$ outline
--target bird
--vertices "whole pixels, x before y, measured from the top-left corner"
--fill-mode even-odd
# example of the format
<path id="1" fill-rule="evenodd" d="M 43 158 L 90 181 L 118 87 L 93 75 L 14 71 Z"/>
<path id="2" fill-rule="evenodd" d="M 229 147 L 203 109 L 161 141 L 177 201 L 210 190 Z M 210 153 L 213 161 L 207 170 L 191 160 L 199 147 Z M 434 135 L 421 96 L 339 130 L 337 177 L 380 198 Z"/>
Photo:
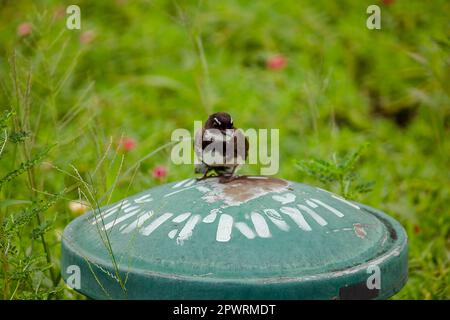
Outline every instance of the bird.
<path id="1" fill-rule="evenodd" d="M 213 172 L 220 177 L 219 182 L 225 183 L 236 179 L 234 175 L 239 166 L 244 163 L 248 156 L 249 143 L 247 138 L 241 130 L 234 127 L 233 118 L 227 112 L 218 112 L 210 115 L 206 121 L 203 127 L 196 132 L 194 142 L 194 150 L 200 162 L 195 167 L 195 173 L 203 173 L 203 177 L 196 179 L 201 180 L 208 178 L 208 173 Z"/>

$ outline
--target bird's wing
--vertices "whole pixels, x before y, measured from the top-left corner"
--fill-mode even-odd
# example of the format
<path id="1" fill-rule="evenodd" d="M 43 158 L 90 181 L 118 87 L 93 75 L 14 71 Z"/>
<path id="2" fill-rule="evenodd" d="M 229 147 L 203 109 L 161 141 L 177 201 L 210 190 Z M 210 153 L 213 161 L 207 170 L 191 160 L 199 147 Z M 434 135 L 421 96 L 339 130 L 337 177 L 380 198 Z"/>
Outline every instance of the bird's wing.
<path id="1" fill-rule="evenodd" d="M 202 161 L 203 157 L 203 148 L 202 141 L 204 129 L 199 129 L 196 133 L 194 139 L 194 151 L 199 160 Z"/>
<path id="2" fill-rule="evenodd" d="M 234 133 L 234 137 L 235 151 L 234 157 L 239 158 L 245 161 L 247 159 L 248 155 L 249 143 L 247 138 L 244 134 L 241 129 L 235 129 Z"/>
<path id="3" fill-rule="evenodd" d="M 201 163 L 195 165 L 195 171 L 193 172 L 198 173 L 203 173 L 203 174 L 207 172 L 208 168 L 208 167 L 205 163 L 201 162 Z"/>

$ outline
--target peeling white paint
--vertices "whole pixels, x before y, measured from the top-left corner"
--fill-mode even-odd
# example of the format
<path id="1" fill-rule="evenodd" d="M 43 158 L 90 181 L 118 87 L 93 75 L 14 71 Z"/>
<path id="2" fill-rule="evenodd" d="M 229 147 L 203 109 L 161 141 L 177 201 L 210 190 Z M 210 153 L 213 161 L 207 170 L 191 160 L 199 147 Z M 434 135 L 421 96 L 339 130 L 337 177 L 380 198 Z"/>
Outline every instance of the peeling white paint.
<path id="1" fill-rule="evenodd" d="M 189 219 L 185 225 L 181 230 L 176 240 L 177 244 L 178 244 L 182 245 L 184 241 L 188 240 L 192 235 L 194 229 L 196 225 L 200 220 L 201 216 L 197 214 L 189 218 Z"/>
<path id="2" fill-rule="evenodd" d="M 273 237 L 270 228 L 272 223 L 279 229 L 285 232 L 295 229 L 289 222 L 289 218 L 303 231 L 321 230 L 314 224 L 316 223 L 321 227 L 328 226 L 327 217 L 328 211 L 340 218 L 344 217 L 343 213 L 334 207 L 329 201 L 312 198 L 304 199 L 305 203 L 295 203 L 297 197 L 310 197 L 312 193 L 303 191 L 295 192 L 287 192 L 289 185 L 278 179 L 273 183 L 257 181 L 249 182 L 245 180 L 239 180 L 227 183 L 219 183 L 217 178 L 197 183 L 196 179 L 187 179 L 172 186 L 175 190 L 162 196 L 165 197 L 194 188 L 201 193 L 201 198 L 194 198 L 187 209 L 196 206 L 198 202 L 216 203 L 216 208 L 194 215 L 190 212 L 176 213 L 165 213 L 151 221 L 154 211 L 141 212 L 147 210 L 146 206 L 136 204 L 154 201 L 149 193 L 127 202 L 127 198 L 97 215 L 92 224 L 112 216 L 116 218 L 105 225 L 104 230 L 108 230 L 119 224 L 118 230 L 123 234 L 129 233 L 138 228 L 140 234 L 147 236 L 151 234 L 166 222 L 180 224 L 185 224 L 179 226 L 173 225 L 167 234 L 170 239 L 175 239 L 178 244 L 182 244 L 191 237 L 194 230 L 200 222 L 211 225 L 210 228 L 216 228 L 216 242 L 227 242 L 231 240 L 234 226 L 246 239 L 265 238 Z M 367 230 L 358 224 L 354 224 L 352 228 L 343 228 L 330 230 L 329 228 L 321 229 L 326 233 L 336 233 L 342 231 L 354 231 L 357 236 L 363 239 L 367 236 Z M 230 214 L 224 213 L 226 208 L 239 206 L 249 201 L 257 199 L 264 196 L 264 204 L 267 200 L 274 199 L 274 208 L 269 208 L 255 200 L 255 205 L 251 204 L 232 210 Z M 333 198 L 356 209 L 360 207 L 327 191 Z M 267 179 L 267 177 L 247 177 L 251 179 Z M 246 210 L 244 208 L 252 207 L 259 211 Z M 332 204 L 342 206 L 335 201 L 330 199 Z M 143 225 L 150 220 L 149 225 Z M 285 206 L 291 202 L 292 206 Z M 353 214 L 354 210 L 347 211 Z M 165 201 L 170 204 L 170 199 Z M 383 239 L 383 245 L 387 239 Z M 218 217 L 219 221 L 215 223 Z"/>
<path id="3" fill-rule="evenodd" d="M 327 209 L 333 213 L 337 216 L 341 218 L 345 215 L 338 210 L 332 207 L 317 199 L 311 199 L 311 200 Z"/>
<path id="4" fill-rule="evenodd" d="M 265 219 L 262 215 L 256 212 L 253 212 L 250 214 L 252 222 L 255 228 L 255 230 L 258 236 L 263 238 L 267 238 L 271 237 L 271 234 L 269 228 Z"/>
<path id="5" fill-rule="evenodd" d="M 335 195 L 332 195 L 332 197 L 346 204 L 359 210 L 360 210 L 360 207 L 342 198 Z"/>
<path id="6" fill-rule="evenodd" d="M 235 226 L 247 239 L 254 239 L 256 236 L 253 230 L 244 222 L 237 222 L 236 221 Z"/>
<path id="7" fill-rule="evenodd" d="M 316 187 L 317 190 L 324 192 L 328 194 L 332 194 L 330 191 L 323 189 L 319 187 Z"/>
<path id="8" fill-rule="evenodd" d="M 273 199 L 279 202 L 284 205 L 295 201 L 296 197 L 295 195 L 291 193 L 287 193 L 287 194 L 280 195 L 276 195 L 272 196 L 272 200 Z"/>
<path id="9" fill-rule="evenodd" d="M 306 204 L 312 208 L 318 208 L 318 205 L 313 202 L 309 200 L 306 200 Z"/>
<path id="10" fill-rule="evenodd" d="M 220 209 L 219 209 L 215 208 L 217 209 L 212 209 L 208 215 L 202 220 L 205 223 L 213 223 L 215 220 L 217 216 L 217 214 L 221 212 Z"/>
<path id="11" fill-rule="evenodd" d="M 103 230 L 107 230 L 106 231 L 113 227 L 115 225 L 127 219 L 128 219 L 136 214 L 141 210 L 139 209 L 137 209 L 127 214 L 123 215 L 122 216 L 107 224 L 103 227 Z"/>
<path id="12" fill-rule="evenodd" d="M 325 232 L 328 234 L 331 232 L 335 233 L 345 231 L 352 231 L 355 229 L 346 227 L 344 228 L 333 229 L 330 231 Z"/>
<path id="13" fill-rule="evenodd" d="M 124 229 L 122 233 L 129 233 L 134 230 L 141 227 L 144 223 L 147 220 L 151 217 L 153 216 L 153 211 L 149 211 L 142 214 L 134 221 L 128 225 L 126 229 Z"/>
<path id="14" fill-rule="evenodd" d="M 194 186 L 190 186 L 176 191 L 169 193 L 165 195 L 164 196 L 164 197 L 168 197 L 181 192 L 197 187 L 195 185 Z"/>
<path id="15" fill-rule="evenodd" d="M 313 230 L 311 228 L 304 218 L 302 214 L 298 209 L 291 207 L 283 207 L 279 210 L 283 213 L 287 215 L 297 224 L 299 228 L 303 229 L 305 231 L 309 231 Z"/>
<path id="16" fill-rule="evenodd" d="M 125 209 L 123 209 L 123 212 L 126 213 L 130 212 L 141 207 L 137 206 L 131 206 L 133 207 L 129 207 Z"/>
<path id="17" fill-rule="evenodd" d="M 268 218 L 280 229 L 284 231 L 289 231 L 290 227 L 289 226 L 283 219 L 279 213 L 274 209 L 264 209 L 263 211 Z"/>
<path id="18" fill-rule="evenodd" d="M 107 218 L 111 215 L 116 212 L 120 209 L 124 209 L 130 206 L 132 204 L 128 203 L 128 200 L 124 200 L 124 201 L 117 204 L 100 213 L 95 216 L 95 220 L 92 223 L 93 226 L 94 224 L 98 223 L 98 222 Z"/>
<path id="19" fill-rule="evenodd" d="M 178 229 L 174 229 L 172 230 L 168 233 L 168 237 L 171 239 L 173 239 L 175 237 L 177 232 L 178 232 Z"/>
<path id="20" fill-rule="evenodd" d="M 153 198 L 151 198 L 151 194 L 147 194 L 134 200 L 134 202 L 139 204 L 143 203 L 147 203 L 153 201 Z"/>
<path id="21" fill-rule="evenodd" d="M 197 190 L 203 193 L 206 193 L 211 191 L 210 189 L 204 186 L 200 185 L 196 187 Z"/>
<path id="22" fill-rule="evenodd" d="M 171 213 L 164 213 L 164 214 L 160 216 L 154 220 L 147 226 L 141 229 L 141 233 L 146 236 L 150 235 L 156 229 L 167 220 L 173 216 L 173 214 Z"/>
<path id="23" fill-rule="evenodd" d="M 323 226 L 327 225 L 327 221 L 324 219 L 317 213 L 313 210 L 303 205 L 296 205 L 300 208 L 299 209 L 303 210 L 311 216 L 319 225 Z"/>
<path id="24" fill-rule="evenodd" d="M 183 213 L 179 215 L 172 220 L 175 223 L 180 223 L 184 221 L 189 218 L 189 217 L 191 214 L 191 212 L 186 212 L 184 213 Z"/>
<path id="25" fill-rule="evenodd" d="M 220 242 L 227 242 L 231 239 L 231 235 L 233 223 L 233 217 L 227 214 L 221 214 L 220 219 L 219 217 L 219 222 L 216 235 L 216 240 Z"/>
<path id="26" fill-rule="evenodd" d="M 172 186 L 172 188 L 178 188 L 182 186 L 187 182 L 191 180 L 192 179 L 187 179 L 183 180 L 179 182 Z"/>
<path id="27" fill-rule="evenodd" d="M 183 185 L 183 187 L 187 187 L 191 186 L 196 183 L 196 179 L 193 179 L 187 182 L 187 183 Z"/>

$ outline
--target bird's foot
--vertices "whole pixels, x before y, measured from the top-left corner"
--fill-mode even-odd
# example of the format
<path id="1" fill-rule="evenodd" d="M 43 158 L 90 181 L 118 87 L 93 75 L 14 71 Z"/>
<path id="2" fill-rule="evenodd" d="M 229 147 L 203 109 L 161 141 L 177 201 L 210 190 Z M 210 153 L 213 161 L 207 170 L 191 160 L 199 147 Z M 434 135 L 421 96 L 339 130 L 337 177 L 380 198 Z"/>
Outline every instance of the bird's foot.
<path id="1" fill-rule="evenodd" d="M 206 174 L 201 177 L 199 178 L 196 178 L 196 181 L 200 181 L 210 178 L 215 177 L 215 176 L 214 174 L 208 175 Z"/>
<path id="2" fill-rule="evenodd" d="M 219 179 L 219 183 L 228 183 L 236 179 L 237 177 L 233 175 L 228 175 L 224 176 L 221 176 Z"/>

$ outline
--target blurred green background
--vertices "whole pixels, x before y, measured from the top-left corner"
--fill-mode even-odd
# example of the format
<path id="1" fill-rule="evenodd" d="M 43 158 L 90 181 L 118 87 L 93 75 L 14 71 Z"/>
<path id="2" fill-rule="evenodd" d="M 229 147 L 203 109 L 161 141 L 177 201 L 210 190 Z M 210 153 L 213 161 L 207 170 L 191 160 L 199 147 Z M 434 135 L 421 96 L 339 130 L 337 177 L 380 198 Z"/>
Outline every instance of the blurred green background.
<path id="1" fill-rule="evenodd" d="M 193 120 L 204 120 L 211 112 L 226 111 L 232 114 L 236 126 L 243 128 L 280 128 L 280 177 L 312 184 L 342 193 L 337 181 L 300 169 L 298 162 L 319 159 L 334 163 L 368 143 L 355 167 L 349 174 L 349 182 L 373 182 L 372 191 L 364 193 L 354 192 L 352 198 L 385 211 L 405 225 L 410 241 L 410 280 L 395 299 L 450 299 L 449 129 L 450 125 L 449 21 L 450 1 L 253 1 L 38 1 L 0 0 L 0 110 L 4 115 L 1 122 L 0 185 L 1 257 L 0 286 L 3 299 L 66 299 L 83 298 L 64 285 L 59 276 L 60 237 L 65 226 L 88 205 L 103 205 L 159 184 L 191 177 L 194 166 L 171 164 L 168 144 L 175 128 L 193 129 Z M 65 7 L 75 3 L 81 7 L 81 30 L 67 30 Z M 366 29 L 367 8 L 372 3 L 381 7 L 381 30 Z M 254 174 L 259 172 L 258 166 L 247 166 L 239 173 Z"/>

